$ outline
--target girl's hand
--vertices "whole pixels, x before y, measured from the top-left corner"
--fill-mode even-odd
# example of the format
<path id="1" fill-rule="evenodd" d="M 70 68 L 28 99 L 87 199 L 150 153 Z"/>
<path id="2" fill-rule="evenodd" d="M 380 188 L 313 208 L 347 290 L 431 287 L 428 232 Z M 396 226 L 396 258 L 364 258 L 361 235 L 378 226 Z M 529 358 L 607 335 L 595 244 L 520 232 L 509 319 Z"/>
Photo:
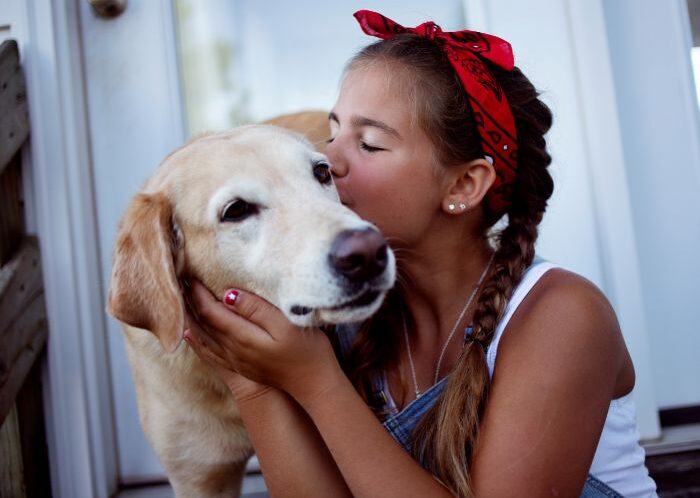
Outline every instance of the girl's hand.
<path id="1" fill-rule="evenodd" d="M 303 399 L 315 399 L 333 387 L 334 383 L 343 376 L 327 337 L 319 329 L 304 329 L 291 324 L 280 310 L 258 296 L 242 291 L 227 291 L 222 302 L 217 301 L 200 282 L 192 282 L 191 303 L 204 327 L 191 329 L 190 335 L 196 351 L 208 362 L 224 372 L 234 371 L 255 382 L 284 390 L 299 401 Z"/>
<path id="2" fill-rule="evenodd" d="M 271 387 L 253 381 L 236 372 L 225 359 L 225 353 L 218 344 L 210 336 L 209 332 L 199 326 L 192 317 L 187 316 L 187 328 L 184 333 L 184 339 L 198 356 L 202 360 L 215 370 L 219 376 L 226 384 L 238 403 L 255 398 L 271 389 Z"/>

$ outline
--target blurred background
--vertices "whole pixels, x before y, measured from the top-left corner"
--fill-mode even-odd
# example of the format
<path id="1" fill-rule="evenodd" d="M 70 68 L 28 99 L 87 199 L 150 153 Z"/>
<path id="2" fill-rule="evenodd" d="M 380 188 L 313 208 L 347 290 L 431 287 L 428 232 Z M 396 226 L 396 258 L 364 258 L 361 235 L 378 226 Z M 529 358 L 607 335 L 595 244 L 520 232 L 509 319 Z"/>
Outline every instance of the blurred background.
<path id="1" fill-rule="evenodd" d="M 372 40 L 363 34 L 351 14 L 360 7 L 376 10 L 407 26 L 434 19 L 444 30 L 472 29 L 490 32 L 512 42 L 517 65 L 530 77 L 554 113 L 554 125 L 548 136 L 556 191 L 542 225 L 538 253 L 584 275 L 602 288 L 615 307 L 638 374 L 635 392 L 641 437 L 650 457 L 678 456 L 694 476 L 700 476 L 700 225 L 700 210 L 694 205 L 700 194 L 700 0 L 441 0 L 428 3 L 415 0 L 354 1 L 136 0 L 95 1 L 81 0 L 0 0 L 0 40 L 16 39 L 26 82 L 31 134 L 21 151 L 22 195 L 26 231 L 39 237 L 49 332 L 46 357 L 42 359 L 44 411 L 51 485 L 55 497 L 110 496 L 125 488 L 123 496 L 168 496 L 166 488 L 140 488 L 164 480 L 163 472 L 141 432 L 119 325 L 104 313 L 116 226 L 130 198 L 168 152 L 200 132 L 221 130 L 299 110 L 331 110 L 346 59 Z M 253 461 L 245 490 L 252 496 L 265 490 Z M 668 482 L 687 479 L 673 473 Z"/>

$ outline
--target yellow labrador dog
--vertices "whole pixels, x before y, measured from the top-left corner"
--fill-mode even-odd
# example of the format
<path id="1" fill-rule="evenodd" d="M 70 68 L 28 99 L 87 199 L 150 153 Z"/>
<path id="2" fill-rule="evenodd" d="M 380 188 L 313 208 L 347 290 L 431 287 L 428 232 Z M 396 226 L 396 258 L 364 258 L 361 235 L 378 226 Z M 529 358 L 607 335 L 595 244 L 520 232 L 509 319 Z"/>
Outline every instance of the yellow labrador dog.
<path id="1" fill-rule="evenodd" d="M 182 340 L 185 313 L 180 282 L 189 276 L 200 280 L 218 297 L 231 287 L 253 291 L 281 309 L 292 323 L 303 326 L 361 321 L 377 310 L 395 278 L 395 258 L 378 231 L 339 202 L 326 157 L 299 134 L 273 125 L 253 125 L 198 138 L 168 155 L 129 206 L 121 223 L 115 250 L 108 311 L 124 324 L 128 354 L 135 382 L 141 423 L 146 435 L 158 455 L 178 497 L 238 497 L 244 468 L 252 450 L 235 404 L 225 385 L 197 357 Z M 297 127 L 316 134 L 309 126 L 318 118 L 302 115 L 297 119 L 277 121 L 280 125 Z"/>

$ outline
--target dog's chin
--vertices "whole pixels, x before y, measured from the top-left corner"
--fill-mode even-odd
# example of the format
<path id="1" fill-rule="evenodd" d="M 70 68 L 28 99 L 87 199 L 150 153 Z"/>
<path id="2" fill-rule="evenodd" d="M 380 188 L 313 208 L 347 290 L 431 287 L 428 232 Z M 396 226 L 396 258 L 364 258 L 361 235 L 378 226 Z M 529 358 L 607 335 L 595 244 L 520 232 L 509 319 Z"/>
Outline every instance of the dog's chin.
<path id="1" fill-rule="evenodd" d="M 336 308 L 322 309 L 318 310 L 319 319 L 322 323 L 331 324 L 337 324 L 350 323 L 364 321 L 378 311 L 384 299 L 386 292 L 379 292 L 374 300 L 368 304 Z"/>
<path id="2" fill-rule="evenodd" d="M 378 311 L 386 295 L 387 291 L 372 291 L 364 294 L 360 298 L 347 303 L 333 306 L 314 308 L 303 314 L 285 313 L 290 321 L 298 326 L 305 327 L 317 326 L 327 324 L 340 324 L 358 322 L 365 320 Z"/>

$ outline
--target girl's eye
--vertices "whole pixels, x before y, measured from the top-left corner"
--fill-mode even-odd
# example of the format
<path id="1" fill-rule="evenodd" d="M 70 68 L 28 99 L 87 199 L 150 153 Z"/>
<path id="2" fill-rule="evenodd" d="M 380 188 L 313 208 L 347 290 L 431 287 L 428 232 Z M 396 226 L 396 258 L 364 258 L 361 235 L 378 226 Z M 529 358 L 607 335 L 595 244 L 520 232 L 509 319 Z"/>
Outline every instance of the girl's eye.
<path id="1" fill-rule="evenodd" d="M 237 199 L 226 206 L 221 217 L 221 222 L 240 222 L 253 215 L 257 214 L 259 210 L 258 206 L 240 199 Z"/>
<path id="2" fill-rule="evenodd" d="M 375 152 L 384 150 L 386 150 L 381 148 L 372 146 L 361 140 L 360 144 L 360 148 L 368 152 Z"/>
<path id="3" fill-rule="evenodd" d="M 332 177 L 330 170 L 330 166 L 326 163 L 316 163 L 313 167 L 313 174 L 317 181 L 323 185 L 327 185 L 331 183 Z"/>

